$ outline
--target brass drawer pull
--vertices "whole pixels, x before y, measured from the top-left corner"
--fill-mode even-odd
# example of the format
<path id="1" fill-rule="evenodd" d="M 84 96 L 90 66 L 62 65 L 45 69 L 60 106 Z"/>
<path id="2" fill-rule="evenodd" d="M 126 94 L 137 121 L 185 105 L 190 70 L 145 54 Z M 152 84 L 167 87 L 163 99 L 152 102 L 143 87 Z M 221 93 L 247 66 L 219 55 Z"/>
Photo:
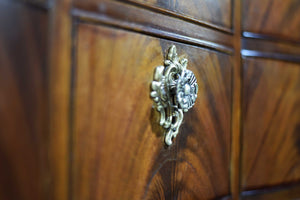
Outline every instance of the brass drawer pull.
<path id="1" fill-rule="evenodd" d="M 183 112 L 187 112 L 194 104 L 197 97 L 198 87 L 196 78 L 193 72 L 187 69 L 186 69 L 188 60 L 185 58 L 179 58 L 177 55 L 176 48 L 174 45 L 170 47 L 166 60 L 164 62 L 164 66 L 159 66 L 155 68 L 154 77 L 151 86 L 151 91 L 150 95 L 154 101 L 156 109 L 160 112 L 160 125 L 166 130 L 165 135 L 165 142 L 168 146 L 172 144 L 172 138 L 176 138 L 178 131 L 183 119 Z"/>

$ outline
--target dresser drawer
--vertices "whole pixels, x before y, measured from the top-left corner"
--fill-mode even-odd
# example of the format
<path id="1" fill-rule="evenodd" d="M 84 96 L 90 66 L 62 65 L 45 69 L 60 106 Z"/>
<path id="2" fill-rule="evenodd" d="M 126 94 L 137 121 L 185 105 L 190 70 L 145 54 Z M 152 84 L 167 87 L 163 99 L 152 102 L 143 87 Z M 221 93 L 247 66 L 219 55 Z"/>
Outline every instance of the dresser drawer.
<path id="1" fill-rule="evenodd" d="M 284 2 L 281 0 L 263 0 L 265 1 L 257 0 L 243 0 L 243 30 L 249 32 L 257 33 L 271 36 L 272 37 L 277 37 L 281 39 L 287 40 L 291 40 L 295 41 L 300 42 L 300 19 L 299 15 L 300 11 L 300 0 L 285 0 Z"/>
<path id="2" fill-rule="evenodd" d="M 228 55 L 133 32 L 102 26 L 79 24 L 77 30 L 76 62 L 74 83 L 73 144 L 73 171 L 72 182 L 74 199 L 157 199 L 161 196 L 170 199 L 177 197 L 184 199 L 210 199 L 229 195 L 230 135 L 231 101 L 231 75 L 232 57 Z M 155 67 L 163 64 L 166 52 L 172 44 L 176 45 L 178 54 L 188 58 L 188 68 L 194 72 L 199 84 L 198 98 L 194 107 L 184 114 L 184 121 L 173 144 L 167 148 L 163 141 L 163 133 L 159 127 L 157 121 L 158 113 L 152 108 L 153 102 L 150 97 L 150 87 Z"/>
<path id="3" fill-rule="evenodd" d="M 296 182 L 300 180 L 300 98 L 300 65 L 282 61 L 277 61 L 269 59 L 245 59 L 243 62 L 244 66 L 243 85 L 243 138 L 242 161 L 242 189 L 246 190 Z"/>

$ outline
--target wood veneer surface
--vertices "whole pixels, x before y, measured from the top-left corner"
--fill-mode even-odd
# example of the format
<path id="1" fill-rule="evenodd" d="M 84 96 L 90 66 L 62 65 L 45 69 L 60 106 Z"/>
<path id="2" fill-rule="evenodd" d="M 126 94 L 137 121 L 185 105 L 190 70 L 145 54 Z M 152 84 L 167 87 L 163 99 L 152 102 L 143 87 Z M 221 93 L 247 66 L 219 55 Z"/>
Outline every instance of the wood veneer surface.
<path id="1" fill-rule="evenodd" d="M 269 186 L 296 182 L 300 180 L 300 93 L 300 64 L 272 60 L 270 59 L 245 59 L 243 62 L 244 66 L 243 77 L 243 134 L 242 165 L 242 189 L 247 190 Z"/>
<path id="2" fill-rule="evenodd" d="M 207 24 L 217 28 L 224 29 L 228 31 L 231 29 L 232 21 L 232 4 L 231 0 L 220 0 L 216 1 L 206 0 L 187 0 L 183 1 L 175 0 L 177 1 L 165 0 L 116 0 L 125 3 L 132 3 L 157 12 L 169 14 L 173 16 L 189 20 L 193 22 L 198 22 Z M 99 8 L 102 8 L 102 3 L 106 0 L 75 0 L 75 4 L 78 3 L 87 5 L 98 4 Z"/>
<path id="3" fill-rule="evenodd" d="M 300 42 L 300 14 L 299 16 L 300 8 L 300 1 L 298 0 L 243 0 L 243 22 L 242 26 L 244 31 L 245 31 L 269 35 L 272 37 L 276 37 L 280 39 L 286 40 L 290 40 Z"/>
<path id="4" fill-rule="evenodd" d="M 126 0 L 132 2 L 137 2 L 155 8 L 159 8 L 163 10 L 171 11 L 178 14 L 195 20 L 199 20 L 230 29 L 232 24 L 232 18 L 231 20 L 232 12 L 232 0 L 220 0 L 216 1 L 206 0 L 187 0 L 183 1 L 179 0 L 172 1 L 174 0 Z"/>
<path id="5" fill-rule="evenodd" d="M 77 36 L 76 61 L 74 85 L 73 150 L 72 195 L 75 200 L 86 199 L 210 199 L 228 195 L 230 191 L 229 184 L 231 96 L 231 75 L 232 57 L 227 55 L 168 41 L 131 32 L 99 26 L 79 24 Z M 194 72 L 198 80 L 199 88 L 198 98 L 195 106 L 185 116 L 183 124 L 174 144 L 168 148 L 164 146 L 162 130 L 157 126 L 157 119 L 158 115 L 152 108 L 153 103 L 149 95 L 154 68 L 162 64 L 166 51 L 171 44 L 176 44 L 179 55 L 183 54 L 189 58 L 188 68 Z"/>
<path id="6" fill-rule="evenodd" d="M 205 47 L 224 52 L 229 54 L 233 54 L 233 39 L 232 35 L 210 27 L 189 22 L 181 18 L 166 14 L 164 11 L 160 12 L 154 12 L 153 10 L 144 8 L 119 1 L 106 0 L 96 1 L 83 1 L 77 0 L 73 3 L 75 8 L 72 13 L 77 18 L 82 21 L 99 24 L 105 24 L 124 29 L 127 29 L 161 38 L 168 39 L 198 46 Z"/>

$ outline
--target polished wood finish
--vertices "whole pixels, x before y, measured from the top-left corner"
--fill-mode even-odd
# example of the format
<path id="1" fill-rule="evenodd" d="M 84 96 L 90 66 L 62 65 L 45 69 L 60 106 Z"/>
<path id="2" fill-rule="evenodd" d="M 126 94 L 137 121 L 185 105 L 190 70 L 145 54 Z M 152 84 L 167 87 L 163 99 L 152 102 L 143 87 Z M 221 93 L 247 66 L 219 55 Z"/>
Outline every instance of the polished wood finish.
<path id="1" fill-rule="evenodd" d="M 300 19 L 299 15 L 300 9 L 300 0 L 284 0 L 286 1 L 278 0 L 243 0 L 243 21 L 242 25 L 244 31 L 262 34 L 270 36 L 273 38 L 275 37 L 279 38 L 283 40 L 288 40 L 300 43 Z"/>
<path id="2" fill-rule="evenodd" d="M 279 41 L 274 41 L 258 39 L 248 38 L 243 38 L 242 43 L 242 49 L 260 52 L 263 53 L 269 53 L 270 56 L 274 56 L 279 55 L 285 56 L 284 55 L 292 57 L 299 58 L 300 60 L 300 45 L 298 45 L 294 43 L 290 43 Z"/>
<path id="3" fill-rule="evenodd" d="M 193 23 L 189 23 L 183 20 L 166 15 L 119 2 L 109 0 L 93 1 L 85 1 L 75 0 L 74 5 L 77 9 L 73 10 L 73 15 L 79 18 L 80 20 L 98 24 L 105 24 L 123 29 L 127 29 L 132 30 L 153 36 L 168 39 L 198 46 L 206 47 L 215 50 L 224 52 L 229 54 L 233 54 L 233 39 L 232 35 Z"/>
<path id="4" fill-rule="evenodd" d="M 227 55 L 127 31 L 99 26 L 79 24 L 77 33 L 78 45 L 76 52 L 76 64 L 74 98 L 74 106 L 73 159 L 73 174 L 72 183 L 73 199 L 148 199 L 210 199 L 224 196 L 229 194 L 230 133 L 231 84 L 232 58 Z M 184 122 L 174 144 L 168 148 L 164 146 L 162 130 L 158 128 L 157 121 L 158 113 L 151 108 L 153 103 L 149 95 L 154 68 L 163 63 L 164 55 L 171 44 L 177 45 L 179 55 L 183 54 L 189 58 L 189 69 L 195 72 L 199 86 L 199 98 L 194 108 L 185 114 Z"/>
<path id="5" fill-rule="evenodd" d="M 300 180 L 300 131 L 299 127 L 300 119 L 300 64 L 298 64 L 268 59 L 252 59 L 248 58 L 243 61 L 244 68 L 243 75 L 243 134 L 242 165 L 242 189 L 247 190 L 269 186 L 292 182 L 296 182 Z"/>
<path id="6" fill-rule="evenodd" d="M 300 185 L 298 184 L 295 185 L 287 186 L 280 187 L 282 186 L 271 188 L 263 189 L 251 191 L 243 192 L 241 195 L 241 199 L 244 200 L 298 200 L 300 195 Z"/>
<path id="7" fill-rule="evenodd" d="M 182 1 L 178 0 L 174 1 L 168 0 L 150 0 L 152 1 L 144 0 L 121 0 L 124 2 L 128 2 L 135 3 L 138 5 L 143 5 L 147 8 L 160 12 L 167 13 L 174 16 L 195 22 L 197 22 L 203 25 L 207 25 L 213 28 L 219 29 L 219 30 L 231 32 L 232 24 L 232 1 L 230 0 L 215 1 L 205 0 L 188 0 Z"/>
<path id="8" fill-rule="evenodd" d="M 243 38 L 242 41 L 242 48 L 241 52 L 242 56 L 248 57 L 265 58 L 272 58 L 272 59 L 288 61 L 293 62 L 300 62 L 300 45 L 297 45 L 289 43 L 277 41 L 263 40 L 259 39 L 258 41 L 257 39 Z"/>
<path id="9" fill-rule="evenodd" d="M 243 38 L 242 41 L 242 49 L 241 54 L 244 56 L 250 57 L 269 58 L 288 61 L 296 62 L 300 62 L 300 45 L 295 44 L 293 43 L 278 41 L 267 40 L 250 38 Z"/>
<path id="10" fill-rule="evenodd" d="M 244 0 L 221 0 L 217 1 L 203 0 L 166 1 L 156 0 L 0 0 L 0 184 L 0 199 L 82 200 L 89 199 L 199 199 L 295 199 L 300 197 L 299 190 L 300 177 L 299 166 L 299 122 L 300 18 L 298 14 L 300 4 L 298 0 Z M 185 114 L 185 119 L 174 145 L 168 148 L 163 144 L 163 131 L 157 125 L 158 112 L 150 108 L 153 104 L 149 96 L 154 67 L 162 64 L 168 47 L 175 43 L 179 52 L 189 58 L 189 68 L 195 72 L 200 86 L 198 99 L 194 108 Z"/>
<path id="11" fill-rule="evenodd" d="M 47 150 L 48 126 L 47 121 L 48 109 L 47 105 L 48 77 L 46 60 L 48 20 L 46 13 L 42 10 L 32 10 L 18 3 L 7 0 L 2 0 L 0 3 L 0 112 L 0 199 L 11 200 L 30 200 L 34 199 L 38 200 L 43 199 L 47 194 L 49 179 L 47 167 Z"/>
<path id="12" fill-rule="evenodd" d="M 231 32 L 232 24 L 232 4 L 231 0 L 214 1 L 206 0 L 187 0 L 183 1 L 175 0 L 177 1 L 165 0 L 109 0 L 110 2 L 117 1 L 134 5 L 145 8 L 149 10 L 152 10 L 158 13 L 162 13 L 191 22 L 207 26 L 227 32 Z M 101 5 L 104 0 L 73 0 L 77 3 L 89 5 Z"/>
<path id="13" fill-rule="evenodd" d="M 54 6 L 51 10 L 50 15 L 50 20 L 49 53 L 49 85 L 49 107 L 50 111 L 49 116 L 49 129 L 50 133 L 48 141 L 49 141 L 49 158 L 51 162 L 49 166 L 51 178 L 51 183 L 49 199 L 60 200 L 60 199 L 65 200 L 69 198 L 69 190 L 70 156 L 69 149 L 70 119 L 69 117 L 71 92 L 70 94 L 71 82 L 71 75 L 72 27 L 71 16 L 69 15 L 71 7 L 71 0 L 54 0 Z"/>

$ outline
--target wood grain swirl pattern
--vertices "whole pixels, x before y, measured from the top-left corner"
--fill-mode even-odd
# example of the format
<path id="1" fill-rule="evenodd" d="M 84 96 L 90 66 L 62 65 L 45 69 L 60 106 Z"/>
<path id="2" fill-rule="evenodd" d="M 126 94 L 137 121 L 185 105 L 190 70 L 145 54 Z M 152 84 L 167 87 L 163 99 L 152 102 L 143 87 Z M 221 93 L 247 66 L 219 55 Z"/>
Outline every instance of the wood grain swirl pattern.
<path id="1" fill-rule="evenodd" d="M 225 196 L 229 194 L 230 130 L 231 86 L 231 68 L 232 60 L 230 56 L 190 46 L 151 37 L 127 31 L 91 25 L 79 24 L 78 29 L 78 41 L 75 79 L 73 157 L 73 200 L 90 199 L 209 199 Z M 179 55 L 184 54 L 189 58 L 189 68 L 194 72 L 199 84 L 199 98 L 194 108 L 187 113 L 174 145 L 168 148 L 164 146 L 162 130 L 157 126 L 158 113 L 151 108 L 153 104 L 149 96 L 150 86 L 154 68 L 163 63 L 164 55 L 171 44 L 176 44 Z"/>
<path id="2" fill-rule="evenodd" d="M 48 111 L 47 98 L 48 86 L 47 82 L 48 78 L 46 61 L 48 20 L 47 14 L 42 10 L 32 10 L 19 3 L 6 0 L 0 2 L 0 116 L 0 199 L 11 200 L 30 200 L 34 199 L 38 200 L 45 199 L 48 188 L 49 178 L 47 168 L 47 147 L 48 129 L 47 119 Z"/>
<path id="3" fill-rule="evenodd" d="M 243 85 L 243 138 L 242 161 L 242 188 L 248 190 L 269 186 L 299 181 L 300 177 L 300 103 L 300 65 L 298 64 L 268 59 L 250 59 L 248 58 L 243 61 L 244 66 Z"/>
<path id="4" fill-rule="evenodd" d="M 280 0 L 243 0 L 243 22 L 242 26 L 244 31 L 269 35 L 272 37 L 277 37 L 278 39 L 295 41 L 299 43 L 300 41 L 300 19 L 299 15 L 300 9 L 300 0 L 285 0 L 284 2 Z"/>

